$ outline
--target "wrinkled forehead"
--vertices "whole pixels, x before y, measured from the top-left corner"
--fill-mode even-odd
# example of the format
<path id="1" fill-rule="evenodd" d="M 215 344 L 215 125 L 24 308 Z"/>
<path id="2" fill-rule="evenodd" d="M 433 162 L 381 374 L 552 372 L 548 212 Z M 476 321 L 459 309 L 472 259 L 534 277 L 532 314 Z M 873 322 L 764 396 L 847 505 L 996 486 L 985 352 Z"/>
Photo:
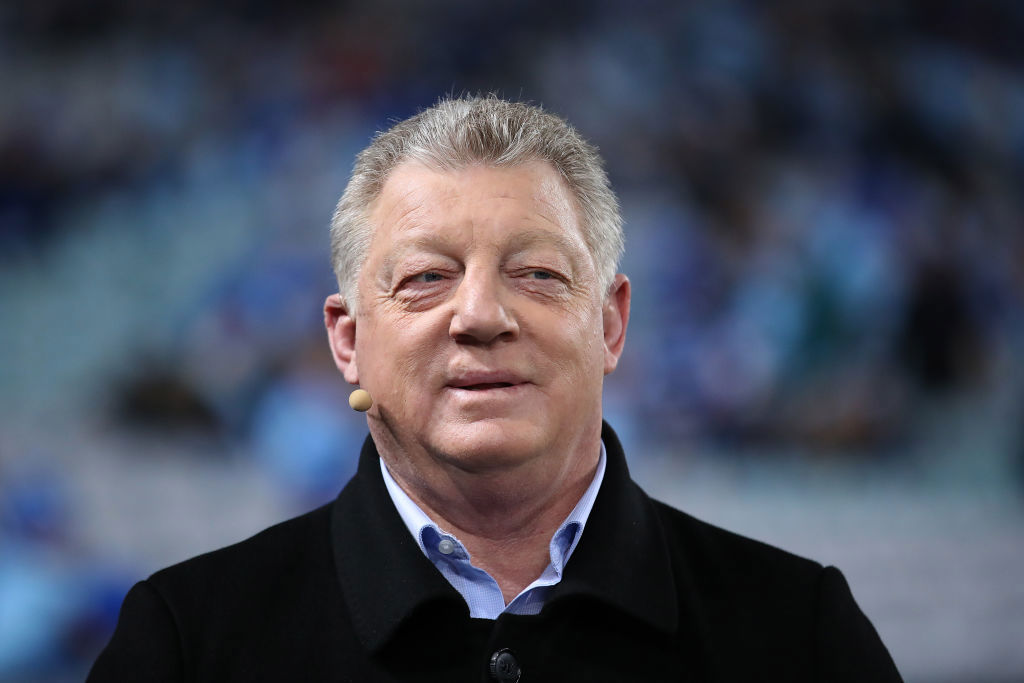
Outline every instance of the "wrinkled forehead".
<path id="1" fill-rule="evenodd" d="M 575 199 L 564 180 L 552 165 L 541 160 L 513 166 L 501 166 L 477 164 L 455 169 L 437 169 L 418 162 L 405 162 L 393 170 L 370 208 L 369 217 L 374 234 L 385 233 L 391 238 L 421 238 L 424 231 L 441 233 L 458 228 L 465 221 L 497 221 L 510 233 L 509 238 L 524 242 L 552 241 L 564 246 L 571 244 L 586 248 Z"/>

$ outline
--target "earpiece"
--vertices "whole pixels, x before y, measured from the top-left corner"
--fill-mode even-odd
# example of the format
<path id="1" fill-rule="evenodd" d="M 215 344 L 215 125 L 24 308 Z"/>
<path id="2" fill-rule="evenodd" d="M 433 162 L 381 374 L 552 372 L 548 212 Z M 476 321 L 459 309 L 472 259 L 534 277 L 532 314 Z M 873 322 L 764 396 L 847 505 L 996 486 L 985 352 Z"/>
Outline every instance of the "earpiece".
<path id="1" fill-rule="evenodd" d="M 372 397 L 370 395 L 365 389 L 356 389 L 349 395 L 349 403 L 351 408 L 360 412 L 365 412 L 369 410 L 373 403 Z"/>

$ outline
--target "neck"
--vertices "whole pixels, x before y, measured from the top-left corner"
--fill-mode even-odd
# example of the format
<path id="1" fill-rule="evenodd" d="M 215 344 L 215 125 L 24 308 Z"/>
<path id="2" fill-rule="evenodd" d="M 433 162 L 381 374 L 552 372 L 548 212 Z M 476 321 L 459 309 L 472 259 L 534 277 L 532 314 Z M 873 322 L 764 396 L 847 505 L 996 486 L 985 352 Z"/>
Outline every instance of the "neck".
<path id="1" fill-rule="evenodd" d="M 470 472 L 433 460 L 438 466 L 427 473 L 411 465 L 417 459 L 391 457 L 384 450 L 380 451 L 394 479 L 410 497 L 442 529 L 459 537 L 471 555 L 474 565 L 488 572 L 497 582 L 502 591 L 506 604 L 542 574 L 550 561 L 549 546 L 552 536 L 576 505 L 595 476 L 600 454 L 599 431 L 595 438 L 586 440 L 568 453 L 551 452 L 536 460 L 498 471 Z"/>

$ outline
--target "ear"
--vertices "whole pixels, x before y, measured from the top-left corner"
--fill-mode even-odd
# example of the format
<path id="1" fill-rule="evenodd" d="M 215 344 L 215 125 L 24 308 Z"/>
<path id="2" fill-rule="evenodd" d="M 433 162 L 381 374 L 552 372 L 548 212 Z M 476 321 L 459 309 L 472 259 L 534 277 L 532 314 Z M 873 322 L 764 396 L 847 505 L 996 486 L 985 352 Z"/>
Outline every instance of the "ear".
<path id="1" fill-rule="evenodd" d="M 348 382 L 355 385 L 359 383 L 355 346 L 356 326 L 355 318 L 349 313 L 348 306 L 339 294 L 333 294 L 327 297 L 324 307 L 324 321 L 328 336 L 333 359 L 340 372 Z"/>
<path id="2" fill-rule="evenodd" d="M 609 374 L 615 370 L 619 359 L 623 351 L 629 318 L 631 295 L 631 286 L 627 276 L 621 273 L 616 275 L 612 285 L 609 290 L 602 307 L 605 356 L 604 374 Z"/>

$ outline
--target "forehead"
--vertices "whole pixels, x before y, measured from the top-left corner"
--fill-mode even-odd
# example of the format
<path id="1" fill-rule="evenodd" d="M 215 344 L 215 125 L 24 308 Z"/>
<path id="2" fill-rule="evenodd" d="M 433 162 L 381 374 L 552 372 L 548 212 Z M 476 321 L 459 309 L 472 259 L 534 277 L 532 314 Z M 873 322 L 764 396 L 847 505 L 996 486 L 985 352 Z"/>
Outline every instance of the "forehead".
<path id="1" fill-rule="evenodd" d="M 371 205 L 370 220 L 375 229 L 374 241 L 404 241 L 422 238 L 424 233 L 456 237 L 467 230 L 488 230 L 496 236 L 532 235 L 534 239 L 548 235 L 553 241 L 583 246 L 575 202 L 566 184 L 556 170 L 546 162 L 537 161 L 511 167 L 476 165 L 456 170 L 436 170 L 414 162 L 404 163 L 392 171 L 376 201 Z"/>

